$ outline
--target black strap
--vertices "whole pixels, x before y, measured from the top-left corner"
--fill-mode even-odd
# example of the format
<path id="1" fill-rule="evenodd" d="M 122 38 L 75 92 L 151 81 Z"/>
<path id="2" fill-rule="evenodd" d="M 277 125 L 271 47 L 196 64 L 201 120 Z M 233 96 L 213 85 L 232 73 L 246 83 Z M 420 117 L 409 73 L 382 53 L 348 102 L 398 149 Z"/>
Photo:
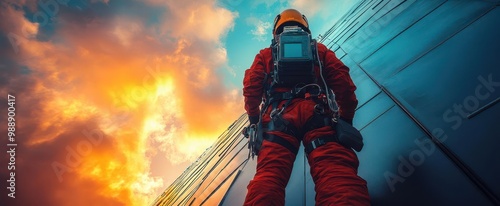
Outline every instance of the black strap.
<path id="1" fill-rule="evenodd" d="M 298 134 L 298 129 L 287 121 L 283 119 L 281 115 L 277 115 L 277 116 L 271 119 L 271 122 L 262 125 L 263 131 L 264 139 L 281 145 L 283 146 L 296 155 L 298 151 L 298 148 L 296 147 L 288 141 L 283 138 L 282 137 L 267 133 L 269 131 L 279 131 L 290 135 L 296 137 L 296 138 L 301 137 L 303 137 Z"/>
<path id="2" fill-rule="evenodd" d="M 270 103 L 273 102 L 281 102 L 283 100 L 289 100 L 295 98 L 296 96 L 293 92 L 289 91 L 290 92 L 274 92 L 270 94 L 268 98 Z"/>
<path id="3" fill-rule="evenodd" d="M 331 136 L 324 136 L 317 138 L 313 140 L 309 143 L 308 144 L 304 144 L 306 154 L 310 154 L 313 150 L 319 147 L 324 145 L 329 142 L 338 142 L 338 139 L 337 141 L 336 136 Z"/>
<path id="4" fill-rule="evenodd" d="M 307 92 L 309 95 L 309 97 L 318 97 L 322 92 L 322 90 L 317 86 L 309 86 L 305 88 L 301 88 L 296 85 L 297 86 L 289 91 L 283 92 L 279 92 L 272 90 L 274 89 L 268 90 L 267 89 L 266 97 L 269 101 L 271 103 L 276 101 L 280 102 L 284 100 L 291 100 L 295 98 L 305 98 Z"/>
<path id="5" fill-rule="evenodd" d="M 272 142 L 279 144 L 283 146 L 296 155 L 298 151 L 298 148 L 296 147 L 291 143 L 283 138 L 279 136 L 274 135 L 272 134 L 264 133 L 264 139 L 269 141 Z"/>
<path id="6" fill-rule="evenodd" d="M 327 115 L 329 114 L 324 114 L 318 113 L 322 111 L 315 111 L 314 110 L 313 114 L 309 120 L 305 123 L 303 127 L 304 131 L 310 131 L 326 126 L 332 126 L 333 129 L 335 125 L 335 124 L 330 116 Z M 324 108 L 319 108 L 321 107 L 317 105 L 315 108 L 315 109 L 322 110 L 320 109 L 324 110 Z"/>
<path id="7" fill-rule="evenodd" d="M 297 138 L 301 138 L 302 137 L 300 131 L 294 125 L 289 123 L 289 122 L 285 120 L 280 116 L 278 116 L 274 118 L 267 124 L 263 124 L 263 130 L 264 132 L 273 131 L 279 131 L 288 134 Z"/>

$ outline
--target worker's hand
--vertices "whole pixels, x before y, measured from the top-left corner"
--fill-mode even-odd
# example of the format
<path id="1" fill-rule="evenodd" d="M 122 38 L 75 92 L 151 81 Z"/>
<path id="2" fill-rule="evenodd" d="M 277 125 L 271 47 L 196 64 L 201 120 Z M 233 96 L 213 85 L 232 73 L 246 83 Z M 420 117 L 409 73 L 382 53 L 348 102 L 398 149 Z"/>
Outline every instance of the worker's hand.
<path id="1" fill-rule="evenodd" d="M 249 138 L 249 133 L 248 132 L 249 128 L 248 127 L 244 127 L 241 133 L 243 134 L 245 138 Z"/>
<path id="2" fill-rule="evenodd" d="M 245 138 L 248 138 L 255 133 L 256 129 L 256 124 L 252 124 L 247 127 L 244 127 L 242 131 L 242 135 L 243 134 Z"/>
<path id="3" fill-rule="evenodd" d="M 259 116 L 248 116 L 250 124 L 250 125 L 254 124 L 257 124 L 259 121 Z"/>

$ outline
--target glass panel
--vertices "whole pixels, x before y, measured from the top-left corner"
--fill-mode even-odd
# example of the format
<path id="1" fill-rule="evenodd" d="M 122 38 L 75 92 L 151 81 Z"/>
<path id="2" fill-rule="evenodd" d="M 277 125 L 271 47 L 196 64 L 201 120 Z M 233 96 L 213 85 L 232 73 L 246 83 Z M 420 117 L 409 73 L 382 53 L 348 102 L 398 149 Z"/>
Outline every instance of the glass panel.
<path id="1" fill-rule="evenodd" d="M 305 181 L 305 174 L 309 175 L 309 172 L 305 173 L 304 148 L 302 144 L 301 144 L 296 158 L 294 164 L 289 182 L 286 188 L 285 201 L 288 205 L 304 205 L 305 201 L 305 193 L 304 189 Z"/>
<path id="2" fill-rule="evenodd" d="M 338 59 L 342 59 L 346 54 L 346 52 L 342 49 L 339 47 L 339 49 L 335 51 L 334 50 L 335 55 Z"/>
<path id="3" fill-rule="evenodd" d="M 221 185 L 226 183 L 231 175 L 235 174 L 236 169 L 240 167 L 241 163 L 245 161 L 248 153 L 244 153 L 242 149 L 246 148 L 246 144 L 247 140 L 242 137 L 241 132 L 242 127 L 248 124 L 246 115 L 242 115 L 229 129 L 222 134 L 214 145 L 208 149 L 189 167 L 185 171 L 164 193 L 161 197 L 157 199 L 155 204 L 159 203 L 169 205 L 190 205 L 188 204 L 200 205 L 204 201 L 220 201 L 225 190 L 229 185 L 221 187 Z"/>
<path id="4" fill-rule="evenodd" d="M 366 60 L 361 62 L 361 66 L 369 71 L 377 81 L 382 82 L 412 61 L 418 58 L 430 49 L 434 47 L 458 31 L 491 8 L 491 3 L 476 1 L 448 1 L 416 23 L 398 36 L 389 42 Z M 431 25 L 440 25 L 438 26 L 429 26 Z"/>
<path id="5" fill-rule="evenodd" d="M 500 131 L 498 127 L 498 117 L 500 117 L 500 105 L 497 104 L 471 118 L 467 116 L 480 108 L 494 101 L 500 97 L 500 71 L 498 67 L 500 63 L 500 29 L 490 29 L 500 24 L 500 9 L 496 8 L 432 51 L 387 81 L 387 88 L 401 99 L 403 103 L 430 131 L 434 131 L 438 138 L 442 141 L 483 179 L 494 191 L 496 195 L 500 197 L 500 164 L 492 164 L 500 162 L 500 156 L 496 145 L 500 145 Z"/>
<path id="6" fill-rule="evenodd" d="M 305 163 L 304 162 L 305 168 L 304 166 L 305 182 L 305 198 L 306 200 L 305 205 L 308 206 L 315 206 L 315 194 L 316 196 L 315 190 L 315 186 L 314 182 L 310 173 L 310 166 L 305 156 L 304 156 L 303 160 Z"/>
<path id="7" fill-rule="evenodd" d="M 241 172 L 235 180 L 227 192 L 225 197 L 224 197 L 222 202 L 220 205 L 224 206 L 228 206 L 243 205 L 246 196 L 247 190 L 247 186 L 250 180 L 252 180 L 255 174 L 257 158 L 253 159 L 253 160 L 250 158 L 246 165 L 243 166 Z"/>
<path id="8" fill-rule="evenodd" d="M 460 170 L 453 165 L 443 153 L 428 141 L 428 137 L 397 107 L 394 107 L 364 129 L 365 147 L 358 155 L 360 162 L 359 175 L 367 180 L 370 194 L 372 201 L 372 205 L 487 205 L 492 205 Z"/>
<path id="9" fill-rule="evenodd" d="M 400 33 L 412 25 L 422 17 L 441 5 L 445 1 L 439 0 L 440 1 L 434 0 L 432 1 L 404 1 L 402 2 L 392 1 L 388 3 L 384 1 L 383 3 L 383 8 L 372 18 L 368 22 L 364 22 L 364 26 L 342 45 L 349 53 L 356 62 L 360 62 L 376 51 Z M 391 9 L 401 2 L 401 4 L 393 10 Z"/>
<path id="10" fill-rule="evenodd" d="M 362 104 L 364 104 L 371 99 L 381 91 L 375 83 L 367 76 L 351 58 L 348 58 L 351 56 L 346 56 L 346 58 L 343 58 L 342 61 L 344 64 L 350 68 L 350 75 L 353 81 L 357 88 L 355 92 L 358 100 L 358 109 L 364 105 Z"/>
<path id="11" fill-rule="evenodd" d="M 365 127 L 385 112 L 391 108 L 394 107 L 394 102 L 386 95 L 382 93 L 381 93 L 356 111 L 355 117 L 353 123 L 354 126 L 360 130 L 363 135 L 365 134 L 365 131 L 363 131 L 364 126 Z"/>
<path id="12" fill-rule="evenodd" d="M 227 175 L 220 185 L 219 185 L 215 188 L 211 192 L 207 197 L 203 198 L 203 200 L 199 205 L 207 205 L 209 206 L 214 205 L 218 205 L 221 201 L 231 184 L 237 176 L 239 174 L 236 170 L 235 172 L 228 174 Z M 197 205 L 199 204 L 194 203 L 193 205 Z"/>

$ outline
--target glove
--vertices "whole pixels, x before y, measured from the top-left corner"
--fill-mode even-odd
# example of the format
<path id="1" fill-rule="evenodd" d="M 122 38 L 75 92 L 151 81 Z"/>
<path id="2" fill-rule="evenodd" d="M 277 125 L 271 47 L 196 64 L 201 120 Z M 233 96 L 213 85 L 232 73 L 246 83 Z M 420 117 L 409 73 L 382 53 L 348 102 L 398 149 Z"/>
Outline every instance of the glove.
<path id="1" fill-rule="evenodd" d="M 259 116 L 248 116 L 250 124 L 250 125 L 254 124 L 257 124 L 259 121 Z"/>
<path id="2" fill-rule="evenodd" d="M 251 136 L 249 135 L 254 135 L 256 130 L 256 126 L 255 124 L 251 124 L 248 126 L 243 128 L 241 133 L 242 133 L 245 138 L 249 138 Z"/>
<path id="3" fill-rule="evenodd" d="M 249 132 L 248 134 L 249 127 L 244 127 L 241 133 L 242 133 L 245 138 L 249 138 Z"/>

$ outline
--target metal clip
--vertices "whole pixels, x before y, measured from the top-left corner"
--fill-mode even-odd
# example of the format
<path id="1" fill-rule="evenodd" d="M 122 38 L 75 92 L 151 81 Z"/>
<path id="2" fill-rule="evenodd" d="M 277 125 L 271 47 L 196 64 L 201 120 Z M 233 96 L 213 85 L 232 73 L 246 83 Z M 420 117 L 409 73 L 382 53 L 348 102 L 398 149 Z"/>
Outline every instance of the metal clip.
<path id="1" fill-rule="evenodd" d="M 338 124 L 338 119 L 335 115 L 332 119 L 332 122 L 336 124 L 337 122 Z"/>
<path id="2" fill-rule="evenodd" d="M 314 111 L 318 114 L 323 114 L 325 113 L 324 106 L 319 104 L 316 104 L 314 107 Z"/>
<path id="3" fill-rule="evenodd" d="M 256 132 L 257 126 L 254 124 L 253 124 L 248 127 L 247 128 L 247 132 L 249 139 L 248 147 L 249 149 L 249 157 L 251 156 L 253 160 L 256 153 L 255 149 L 256 139 Z"/>
<path id="4" fill-rule="evenodd" d="M 282 111 L 283 113 L 284 107 L 283 107 L 280 109 L 276 108 L 271 111 L 270 116 L 271 119 L 275 119 L 273 118 L 277 115 L 281 115 Z"/>

